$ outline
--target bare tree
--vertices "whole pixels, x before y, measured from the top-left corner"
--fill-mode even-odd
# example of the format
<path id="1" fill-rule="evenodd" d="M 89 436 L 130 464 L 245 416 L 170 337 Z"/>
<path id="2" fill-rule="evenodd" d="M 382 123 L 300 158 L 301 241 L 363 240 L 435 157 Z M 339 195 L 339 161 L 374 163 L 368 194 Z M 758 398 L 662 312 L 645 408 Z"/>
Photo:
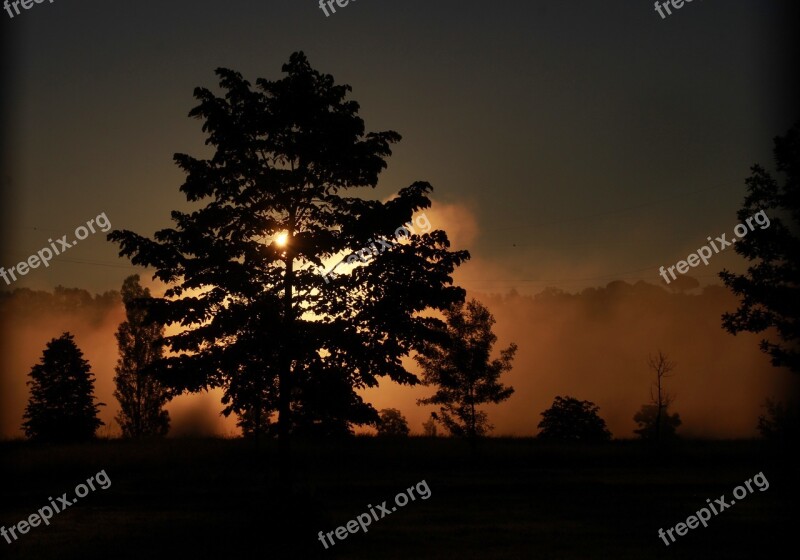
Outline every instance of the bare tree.
<path id="1" fill-rule="evenodd" d="M 666 355 L 659 350 L 655 356 L 651 355 L 648 358 L 648 365 L 650 369 L 656 375 L 656 380 L 651 387 L 650 396 L 651 403 L 655 409 L 655 421 L 652 427 L 654 440 L 659 441 L 664 420 L 668 417 L 668 408 L 674 401 L 674 396 L 667 392 L 664 386 L 665 379 L 673 376 L 672 372 L 675 368 L 677 364 Z M 646 426 L 642 429 L 647 430 Z"/>

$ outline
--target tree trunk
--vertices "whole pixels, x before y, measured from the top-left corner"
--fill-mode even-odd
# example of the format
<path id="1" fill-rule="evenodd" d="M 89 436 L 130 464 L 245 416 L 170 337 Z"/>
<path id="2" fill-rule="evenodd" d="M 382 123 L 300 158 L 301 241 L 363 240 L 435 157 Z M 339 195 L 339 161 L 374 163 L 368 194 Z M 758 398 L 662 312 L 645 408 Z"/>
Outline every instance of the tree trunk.
<path id="1" fill-rule="evenodd" d="M 469 437 L 473 451 L 476 447 L 477 436 L 476 429 L 475 407 L 474 386 L 475 385 L 471 385 L 469 392 L 470 398 L 471 420 L 470 428 L 469 433 Z"/>
<path id="2" fill-rule="evenodd" d="M 657 371 L 657 388 L 658 392 L 657 403 L 657 410 L 655 432 L 655 439 L 657 443 L 660 441 L 661 417 L 663 404 L 662 397 L 662 385 L 661 387 L 662 376 L 661 371 Z"/>
<path id="3" fill-rule="evenodd" d="M 278 448 L 279 474 L 281 486 L 286 489 L 290 489 L 290 482 L 291 470 L 289 465 L 290 445 L 289 439 L 291 426 L 290 408 L 291 394 L 291 368 L 293 325 L 292 292 L 294 277 L 292 248 L 294 212 L 290 212 L 290 227 L 287 239 L 287 246 L 286 267 L 284 289 L 284 326 L 281 362 L 279 371 L 278 428 Z"/>

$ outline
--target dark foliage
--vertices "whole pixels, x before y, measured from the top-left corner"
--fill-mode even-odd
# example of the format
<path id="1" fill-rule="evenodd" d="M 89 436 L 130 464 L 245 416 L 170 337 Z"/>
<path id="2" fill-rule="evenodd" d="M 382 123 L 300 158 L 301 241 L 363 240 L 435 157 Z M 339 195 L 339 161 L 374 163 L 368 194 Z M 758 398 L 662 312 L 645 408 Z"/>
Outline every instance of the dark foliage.
<path id="1" fill-rule="evenodd" d="M 352 196 L 354 190 L 373 189 L 399 135 L 394 132 L 366 132 L 355 101 L 346 99 L 350 87 L 312 69 L 304 54 L 298 51 L 283 68 L 286 76 L 276 81 L 259 79 L 255 88 L 236 71 L 217 69 L 223 97 L 201 87 L 194 91 L 199 103 L 189 115 L 201 120 L 213 155 L 207 160 L 176 153 L 175 161 L 187 176 L 180 190 L 197 208 L 190 212 L 172 211 L 175 227 L 156 232 L 152 239 L 127 231 L 113 231 L 108 236 L 135 265 L 155 267 L 155 277 L 171 286 L 155 304 L 152 313 L 163 324 L 177 323 L 186 329 L 164 340 L 171 353 L 160 378 L 172 394 L 222 387 L 226 414 L 235 413 L 263 427 L 263 418 L 277 410 L 279 435 L 297 431 L 348 433 L 352 424 L 377 423 L 377 412 L 357 395 L 356 388 L 376 386 L 381 375 L 406 385 L 418 379 L 402 365 L 402 358 L 421 349 L 436 332 L 442 321 L 418 315 L 427 308 L 442 309 L 464 298 L 464 290 L 452 285 L 452 271 L 470 255 L 464 251 L 451 252 L 445 232 L 438 230 L 409 238 L 365 263 L 359 262 L 329 285 L 318 270 L 338 254 L 354 255 L 377 237 L 390 237 L 419 210 L 430 207 L 430 184 L 416 181 L 387 203 Z"/>
<path id="2" fill-rule="evenodd" d="M 492 348 L 498 338 L 491 332 L 495 320 L 487 308 L 474 299 L 465 305 L 460 302 L 444 312 L 447 324 L 439 339 L 426 343 L 425 350 L 415 358 L 423 371 L 423 383 L 437 387 L 433 396 L 418 400 L 418 404 L 441 406 L 437 418 L 453 435 L 474 438 L 484 435 L 493 428 L 488 422 L 486 413 L 477 409 L 478 405 L 486 403 L 499 403 L 509 398 L 514 391 L 513 387 L 504 387 L 499 380 L 501 374 L 510 370 L 517 347 L 514 343 L 502 351 L 500 359 L 490 360 Z"/>
<path id="3" fill-rule="evenodd" d="M 398 437 L 404 437 L 409 435 L 410 430 L 406 419 L 398 409 L 391 408 L 383 409 L 379 412 L 380 420 L 377 426 L 377 431 L 379 436 Z"/>
<path id="4" fill-rule="evenodd" d="M 99 409 L 104 403 L 94 404 L 94 378 L 87 360 L 83 359 L 83 354 L 74 341 L 74 336 L 67 332 L 60 337 L 52 339 L 46 346 L 39 364 L 33 366 L 29 375 L 30 379 L 27 383 L 31 390 L 28 404 L 24 416 L 23 428 L 28 438 L 33 440 L 53 442 L 84 441 L 93 439 L 97 428 L 104 424 L 97 416 Z"/>
<path id="5" fill-rule="evenodd" d="M 795 402 L 778 402 L 768 399 L 765 404 L 766 414 L 760 416 L 758 422 L 758 429 L 762 437 L 770 441 L 797 443 L 800 438 L 800 406 Z"/>
<path id="6" fill-rule="evenodd" d="M 655 404 L 646 404 L 632 417 L 639 427 L 633 431 L 641 438 L 647 440 L 670 440 L 677 437 L 676 430 L 682 422 L 678 413 L 670 414 L 667 407 L 662 407 L 659 415 L 659 406 Z"/>
<path id="7" fill-rule="evenodd" d="M 751 168 L 752 174 L 746 181 L 748 193 L 737 215 L 741 223 L 763 209 L 769 220 L 769 227 L 756 228 L 735 243 L 735 251 L 752 263 L 745 274 L 739 275 L 725 270 L 719 274 L 725 284 L 740 300 L 739 308 L 735 312 L 723 314 L 723 327 L 731 333 L 746 332 L 761 333 L 768 330 L 775 334 L 760 341 L 761 350 L 769 355 L 774 366 L 784 366 L 796 373 L 800 373 L 800 275 L 800 173 L 800 123 L 796 123 L 783 137 L 774 138 L 774 152 L 777 171 L 784 174 L 785 179 L 782 186 L 761 166 L 755 165 Z"/>
<path id="8" fill-rule="evenodd" d="M 121 291 L 123 302 L 125 306 L 127 320 L 120 325 L 116 335 L 120 355 L 115 371 L 114 381 L 116 388 L 114 395 L 120 404 L 120 411 L 116 418 L 122 430 L 123 437 L 131 438 L 157 436 L 164 436 L 168 432 L 170 421 L 168 412 L 163 408 L 168 399 L 166 392 L 157 379 L 157 371 L 152 370 L 163 356 L 162 338 L 164 330 L 163 326 L 152 320 L 147 313 L 147 301 L 151 298 L 149 290 L 140 286 L 138 274 L 125 278 Z"/>
<path id="9" fill-rule="evenodd" d="M 544 440 L 559 441 L 601 442 L 610 440 L 611 434 L 607 428 L 604 420 L 598 415 L 599 407 L 590 401 L 581 401 L 568 396 L 563 397 L 557 396 L 554 400 L 552 406 L 541 414 L 543 418 L 538 425 L 540 431 L 537 437 Z"/>

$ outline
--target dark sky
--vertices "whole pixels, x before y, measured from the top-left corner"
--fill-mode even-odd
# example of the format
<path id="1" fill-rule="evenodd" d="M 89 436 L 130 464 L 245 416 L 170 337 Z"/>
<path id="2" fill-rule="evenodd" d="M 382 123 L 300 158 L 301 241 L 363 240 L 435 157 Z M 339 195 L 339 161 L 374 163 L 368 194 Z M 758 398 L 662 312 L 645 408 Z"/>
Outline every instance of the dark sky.
<path id="1" fill-rule="evenodd" d="M 521 346 L 512 380 L 519 391 L 512 404 L 492 411 L 499 433 L 531 434 L 538 413 L 562 390 L 599 402 L 617 436 L 630 435 L 632 412 L 648 398 L 647 353 L 662 348 L 681 363 L 679 386 L 687 433 L 727 437 L 752 435 L 759 406 L 782 378 L 772 377 L 754 336 L 729 337 L 720 330 L 719 314 L 734 307 L 733 299 L 699 299 L 707 314 L 686 315 L 695 305 L 675 300 L 659 314 L 649 310 L 660 297 L 614 296 L 597 316 L 594 291 L 548 315 L 547 306 L 526 298 L 551 285 L 572 292 L 622 279 L 663 285 L 657 267 L 673 265 L 717 235 L 734 230 L 750 166 L 758 162 L 772 168 L 772 140 L 798 120 L 794 38 L 788 25 L 798 20 L 796 2 L 764 0 L 695 0 L 662 20 L 650 0 L 477 2 L 473 1 L 358 0 L 326 18 L 315 1 L 59 0 L 37 4 L 12 19 L 0 10 L 3 43 L 2 130 L 0 265 L 8 268 L 104 212 L 113 226 L 148 235 L 171 224 L 169 211 L 189 209 L 178 190 L 184 177 L 172 161 L 174 152 L 208 155 L 199 121 L 188 119 L 195 86 L 216 87 L 215 67 L 239 70 L 249 79 L 278 79 L 291 52 L 304 50 L 314 68 L 352 86 L 368 130 L 392 129 L 403 135 L 373 196 L 384 199 L 418 179 L 434 184 L 434 205 L 427 213 L 433 228 L 446 229 L 456 249 L 468 249 L 474 257 L 457 272 L 456 281 L 488 304 L 497 317 L 498 349 L 515 340 Z M 15 405 L 0 422 L 4 435 L 16 433 L 25 395 L 24 376 L 50 338 L 72 329 L 97 370 L 99 395 L 110 402 L 119 308 L 100 325 L 62 317 L 34 321 L 18 315 L 0 351 L 3 389 Z M 119 288 L 125 276 L 142 271 L 117 256 L 117 248 L 98 233 L 9 286 L 51 290 L 57 284 L 100 292 Z M 368 397 L 377 406 L 400 406 L 417 432 L 428 412 L 413 405 L 420 392 L 383 384 Z M 703 284 L 716 283 L 721 268 L 743 269 L 742 259 L 730 249 L 691 272 Z M 171 413 L 197 406 L 219 409 L 219 396 L 176 398 Z M 721 400 L 717 391 L 733 368 L 737 381 Z"/>
<path id="2" fill-rule="evenodd" d="M 679 261 L 713 235 L 733 229 L 749 166 L 758 161 L 770 165 L 772 138 L 786 131 L 796 116 L 790 81 L 791 37 L 783 32 L 789 2 L 695 0 L 662 21 L 649 1 L 438 2 L 358 0 L 327 18 L 314 1 L 59 1 L 37 4 L 12 20 L 2 11 L 7 61 L 16 67 L 2 79 L 7 104 L 3 127 L 10 148 L 3 180 L 11 188 L 4 204 L 4 266 L 10 266 L 104 211 L 114 227 L 148 234 L 170 224 L 168 212 L 185 204 L 177 189 L 183 177 L 171 161 L 173 152 L 205 154 L 199 122 L 187 118 L 195 86 L 215 87 L 214 68 L 225 65 L 249 77 L 280 78 L 280 68 L 294 50 L 304 50 L 315 68 L 351 85 L 369 130 L 393 129 L 404 135 L 375 194 L 383 198 L 416 180 L 431 181 L 440 212 L 434 226 L 466 231 L 453 233 L 475 256 L 458 277 L 466 287 L 485 291 L 535 293 L 550 284 L 573 290 L 617 279 L 660 281 L 655 268 Z M 116 288 L 132 270 L 100 234 L 89 237 L 48 268 L 32 271 L 12 287 L 51 288 L 59 283 L 99 291 Z M 709 267 L 693 271 L 705 284 L 724 266 L 737 266 L 739 258 L 731 253 L 717 256 Z"/>

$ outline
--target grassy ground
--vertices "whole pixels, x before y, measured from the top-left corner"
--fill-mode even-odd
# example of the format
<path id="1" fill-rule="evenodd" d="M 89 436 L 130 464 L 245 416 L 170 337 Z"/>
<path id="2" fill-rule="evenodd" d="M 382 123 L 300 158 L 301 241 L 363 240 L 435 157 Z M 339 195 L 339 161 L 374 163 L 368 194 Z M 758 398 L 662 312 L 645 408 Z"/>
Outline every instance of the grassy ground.
<path id="1" fill-rule="evenodd" d="M 13 442 L 1 443 L 0 524 L 7 527 L 27 517 L 64 492 L 74 497 L 74 487 L 104 468 L 112 483 L 108 490 L 96 490 L 51 520 L 51 525 L 35 527 L 10 545 L 0 538 L 0 557 L 14 559 L 229 558 L 244 554 L 267 558 L 414 559 L 596 558 L 635 559 L 682 558 L 747 559 L 772 557 L 787 540 L 795 514 L 792 503 L 797 494 L 796 465 L 780 452 L 756 442 L 684 442 L 667 452 L 656 453 L 631 441 L 595 447 L 559 447 L 525 439 L 490 439 L 474 452 L 460 440 L 415 438 L 395 441 L 364 437 L 347 441 L 294 444 L 292 484 L 280 484 L 274 459 L 276 447 L 270 442 L 256 449 L 252 442 L 240 440 L 170 440 L 138 443 L 111 441 L 71 446 L 34 446 Z M 734 488 L 762 470 L 770 485 L 767 491 L 756 491 L 668 547 L 657 536 L 658 528 L 670 528 L 724 493 L 729 502 Z M 385 518 L 325 550 L 317 538 L 318 531 L 331 531 L 385 500 L 390 507 L 396 494 L 423 480 L 430 486 L 430 499 L 413 501 Z"/>

